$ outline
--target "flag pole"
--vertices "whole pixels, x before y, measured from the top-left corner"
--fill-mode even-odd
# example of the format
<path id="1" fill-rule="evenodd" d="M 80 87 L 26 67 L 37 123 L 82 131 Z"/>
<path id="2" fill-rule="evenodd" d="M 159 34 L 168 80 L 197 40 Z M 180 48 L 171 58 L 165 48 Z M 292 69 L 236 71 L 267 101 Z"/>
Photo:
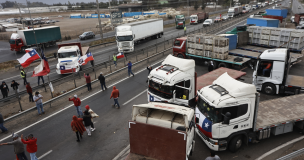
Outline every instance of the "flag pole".
<path id="1" fill-rule="evenodd" d="M 49 74 L 47 74 L 49 85 L 49 87 L 51 83 L 49 78 Z M 53 98 L 53 94 L 50 86 L 50 90 L 52 98 Z"/>

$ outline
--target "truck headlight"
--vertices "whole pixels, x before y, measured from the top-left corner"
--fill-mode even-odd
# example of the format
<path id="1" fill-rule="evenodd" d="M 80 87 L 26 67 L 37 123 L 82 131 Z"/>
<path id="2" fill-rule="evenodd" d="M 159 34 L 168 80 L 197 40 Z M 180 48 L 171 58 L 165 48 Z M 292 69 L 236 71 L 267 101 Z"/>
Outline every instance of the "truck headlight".
<path id="1" fill-rule="evenodd" d="M 227 146 L 227 141 L 223 140 L 224 141 L 219 141 L 219 150 L 226 150 Z"/>

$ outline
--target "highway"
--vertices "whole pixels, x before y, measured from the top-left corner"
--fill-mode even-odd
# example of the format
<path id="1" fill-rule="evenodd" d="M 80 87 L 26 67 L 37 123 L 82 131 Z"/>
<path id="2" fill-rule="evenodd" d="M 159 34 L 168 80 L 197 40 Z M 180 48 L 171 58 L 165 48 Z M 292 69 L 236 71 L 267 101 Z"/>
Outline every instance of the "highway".
<path id="1" fill-rule="evenodd" d="M 109 60 L 109 56 L 112 57 L 112 55 L 117 53 L 117 48 L 116 43 L 113 43 L 113 45 L 105 46 L 107 47 L 102 46 L 98 46 L 91 49 L 93 54 L 93 56 L 95 60 L 95 64 L 97 64 Z M 183 29 L 175 29 L 175 27 L 171 27 L 169 28 L 165 28 L 163 37 L 159 39 L 148 40 L 141 43 L 135 46 L 135 51 L 143 49 L 147 46 L 155 44 L 157 42 L 163 41 L 179 35 L 183 35 L 184 33 Z M 21 91 L 25 90 L 25 86 L 23 84 L 23 80 L 20 76 L 20 71 L 15 69 L 9 72 L 5 72 L 0 75 L 0 81 L 6 81 L 6 83 L 10 82 L 9 83 L 13 80 L 17 81 L 20 84 L 19 89 Z M 53 60 L 49 62 L 50 67 L 51 71 L 49 75 L 51 81 L 60 78 L 64 77 L 66 75 L 61 75 L 57 74 L 55 69 L 57 62 L 57 61 L 53 59 Z M 31 66 L 26 68 L 25 70 L 27 73 L 27 81 L 31 83 L 31 86 L 36 86 L 38 85 L 38 81 L 37 77 L 29 77 L 32 75 L 33 69 L 37 66 L 32 65 Z M 2 60 L 1 55 L 6 57 L 7 53 L 7 52 L 10 53 L 10 58 L 16 59 L 15 58 L 15 54 L 11 51 L 7 51 L 6 50 L 5 55 L 3 51 L 0 50 L 0 61 Z M 187 25 L 187 31 L 193 31 L 193 29 L 202 28 L 202 23 L 201 23 L 197 25 Z M 8 43 L 6 44 L 2 44 L 5 42 L 0 42 L 0 46 L 2 45 L 7 47 L 8 46 L 9 47 Z M 88 64 L 85 66 L 83 66 L 84 69 L 92 66 Z M 10 95 L 14 94 L 14 92 L 9 92 L 9 96 Z M 45 76 L 44 78 L 45 82 L 47 82 L 47 78 Z M 70 42 L 75 42 L 78 40 L 73 40 L 71 41 L 67 41 Z M 229 29 L 239 24 L 239 23 L 230 27 Z M 89 41 L 91 40 L 87 40 L 85 41 Z M 211 17 L 214 18 L 216 17 Z"/>
<path id="2" fill-rule="evenodd" d="M 71 159 L 84 160 L 88 159 L 97 160 L 111 160 L 122 150 L 129 144 L 128 125 L 128 121 L 131 117 L 131 110 L 133 104 L 147 103 L 147 96 L 145 91 L 147 87 L 146 81 L 147 71 L 143 70 L 135 75 L 135 77 L 122 79 L 120 82 L 116 82 L 115 86 L 119 89 L 120 93 L 119 101 L 121 109 L 115 109 L 111 107 L 113 100 L 109 99 L 111 92 L 112 84 L 107 84 L 109 89 L 105 91 L 92 90 L 94 91 L 81 96 L 83 110 L 85 105 L 89 105 L 99 116 L 99 118 L 94 119 L 96 130 L 89 138 L 85 131 L 83 139 L 80 143 L 76 142 L 76 135 L 71 130 L 70 124 L 73 115 L 76 115 L 75 107 L 71 104 L 53 114 L 46 113 L 43 117 L 39 118 L 36 123 L 28 123 L 22 127 L 14 128 L 14 126 L 9 126 L 8 129 L 16 131 L 23 129 L 22 134 L 27 135 L 31 133 L 38 139 L 38 148 L 37 157 L 44 155 L 43 160 L 67 160 Z M 296 131 L 293 132 L 264 140 L 257 144 L 249 144 L 249 146 L 243 146 L 237 153 L 231 153 L 228 151 L 218 152 L 217 154 L 223 159 L 231 159 L 235 160 L 254 159 L 271 149 L 302 135 Z M 192 157 L 188 158 L 191 160 L 205 159 L 209 155 L 209 151 L 203 141 L 196 136 L 196 147 Z M 6 160 L 14 159 L 13 146 L 0 146 L 0 151 L 1 159 Z M 304 72 L 302 72 L 304 65 L 304 61 L 292 67 L 289 74 L 304 76 Z M 207 73 L 207 66 L 196 65 L 196 71 L 199 76 Z M 248 68 L 244 70 L 247 74 L 244 78 L 246 83 L 251 83 L 252 79 L 252 70 Z M 9 142 L 11 139 L 8 134 L 0 134 L 0 142 Z M 261 94 L 261 101 L 276 98 L 280 96 L 268 96 Z M 153 41 L 140 45 L 144 47 Z M 109 54 L 101 51 L 101 55 L 107 55 Z M 165 34 L 176 34 L 169 31 Z M 176 31 L 181 34 L 184 31 Z M 97 56 L 101 58 L 98 60 L 102 60 L 102 56 Z M 189 28 L 199 26 L 189 26 Z M 154 67 L 158 65 L 161 63 L 157 63 Z M 28 158 L 30 154 L 26 153 Z M 110 46 L 105 48 L 111 49 Z M 237 25 L 244 23 L 240 22 Z"/>

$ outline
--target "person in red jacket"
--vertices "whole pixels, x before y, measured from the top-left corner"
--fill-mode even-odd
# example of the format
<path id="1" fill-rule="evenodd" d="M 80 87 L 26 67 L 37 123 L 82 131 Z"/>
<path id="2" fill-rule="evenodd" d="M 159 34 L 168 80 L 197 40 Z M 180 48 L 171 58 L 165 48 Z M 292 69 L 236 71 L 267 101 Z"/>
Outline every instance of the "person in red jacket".
<path id="1" fill-rule="evenodd" d="M 76 108 L 76 109 L 78 116 L 78 117 L 83 116 L 83 113 L 80 106 L 81 105 L 81 101 L 78 97 L 77 99 L 77 95 L 75 93 L 74 98 L 71 98 L 71 96 L 69 97 L 69 101 L 73 101 Z"/>
<path id="2" fill-rule="evenodd" d="M 37 139 L 38 138 L 34 138 L 33 135 L 34 134 L 30 134 L 24 141 L 23 137 L 23 133 L 21 136 L 21 140 L 23 144 L 27 144 L 26 149 L 28 150 L 26 151 L 30 153 L 31 160 L 38 160 L 38 158 L 36 157 L 37 147 L 37 143 L 36 145 Z"/>
<path id="3" fill-rule="evenodd" d="M 76 134 L 77 138 L 77 142 L 80 142 L 79 135 L 82 140 L 82 136 L 84 132 L 85 130 L 86 132 L 86 130 L 82 122 L 83 120 L 82 118 L 78 118 L 74 115 L 72 119 L 73 119 L 71 123 L 71 127 L 72 129 Z"/>
<path id="4" fill-rule="evenodd" d="M 88 91 L 92 90 L 91 85 L 91 79 L 88 73 L 86 76 L 84 72 L 84 77 L 85 77 L 88 89 Z"/>
<path id="5" fill-rule="evenodd" d="M 114 101 L 114 105 L 111 106 L 114 107 L 115 107 L 116 104 L 118 106 L 115 108 L 120 109 L 120 106 L 118 102 L 119 94 L 119 90 L 115 88 L 117 87 L 113 86 L 113 90 L 111 94 L 110 99 L 113 97 Z"/>
<path id="6" fill-rule="evenodd" d="M 26 87 L 27 92 L 29 95 L 29 102 L 34 102 L 32 93 L 32 89 L 29 82 L 27 82 Z"/>

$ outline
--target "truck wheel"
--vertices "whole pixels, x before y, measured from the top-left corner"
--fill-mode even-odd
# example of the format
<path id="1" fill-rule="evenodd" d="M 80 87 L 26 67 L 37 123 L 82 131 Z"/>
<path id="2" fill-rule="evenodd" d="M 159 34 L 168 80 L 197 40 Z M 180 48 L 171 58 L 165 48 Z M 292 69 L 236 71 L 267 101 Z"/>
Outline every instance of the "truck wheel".
<path id="1" fill-rule="evenodd" d="M 235 152 L 242 146 L 242 136 L 237 136 L 235 137 L 230 141 L 229 146 L 229 150 L 234 153 Z"/>
<path id="2" fill-rule="evenodd" d="M 184 55 L 179 53 L 180 54 L 177 54 L 178 59 L 179 58 L 181 58 L 185 59 L 185 56 Z"/>
<path id="3" fill-rule="evenodd" d="M 228 68 L 227 64 L 225 63 L 220 63 L 218 66 L 219 69 L 221 67 Z"/>
<path id="4" fill-rule="evenodd" d="M 160 38 L 162 38 L 162 34 L 160 32 L 159 37 Z"/>
<path id="5" fill-rule="evenodd" d="M 263 92 L 269 95 L 272 95 L 276 93 L 276 89 L 275 85 L 274 85 L 270 83 L 267 83 L 263 85 L 262 90 Z"/>
<path id="6" fill-rule="evenodd" d="M 26 47 L 21 47 L 21 52 L 24 53 L 25 53 L 25 51 Z"/>

